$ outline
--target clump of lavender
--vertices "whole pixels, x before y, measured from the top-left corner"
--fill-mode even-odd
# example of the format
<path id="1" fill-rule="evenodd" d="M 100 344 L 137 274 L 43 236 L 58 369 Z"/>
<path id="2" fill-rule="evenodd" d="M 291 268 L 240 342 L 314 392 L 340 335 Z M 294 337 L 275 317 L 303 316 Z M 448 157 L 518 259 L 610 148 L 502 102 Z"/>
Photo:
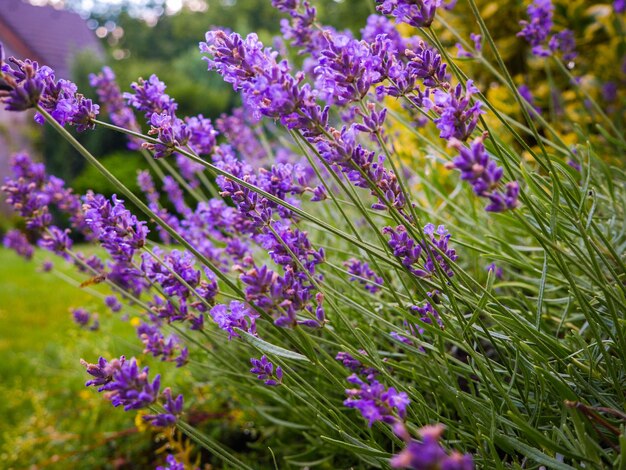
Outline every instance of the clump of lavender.
<path id="1" fill-rule="evenodd" d="M 281 384 L 283 379 L 283 371 L 281 367 L 277 366 L 274 371 L 274 366 L 264 354 L 260 359 L 253 358 L 249 359 L 253 367 L 249 371 L 256 375 L 258 379 L 264 381 L 264 384 L 268 386 L 275 386 Z"/>

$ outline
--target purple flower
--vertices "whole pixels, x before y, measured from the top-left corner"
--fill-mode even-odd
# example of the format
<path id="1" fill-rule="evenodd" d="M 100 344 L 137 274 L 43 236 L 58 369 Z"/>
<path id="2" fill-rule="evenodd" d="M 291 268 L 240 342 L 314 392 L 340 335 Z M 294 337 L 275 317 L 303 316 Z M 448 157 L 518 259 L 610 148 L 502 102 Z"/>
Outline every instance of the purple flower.
<path id="1" fill-rule="evenodd" d="M 570 30 L 566 29 L 550 37 L 549 46 L 548 44 L 550 50 L 554 53 L 558 51 L 562 53 L 564 61 L 570 61 L 575 59 L 578 55 L 575 50 L 575 44 L 574 33 Z"/>
<path id="2" fill-rule="evenodd" d="M 171 390 L 169 387 L 163 390 L 162 396 L 165 400 L 164 407 L 167 412 L 153 415 L 147 415 L 143 416 L 143 419 L 152 425 L 158 427 L 169 427 L 175 424 L 180 414 L 182 414 L 184 401 L 182 393 L 180 394 L 174 399 L 172 396 Z"/>
<path id="3" fill-rule="evenodd" d="M 527 12 L 529 17 L 529 21 L 521 20 L 520 25 L 524 28 L 516 35 L 525 39 L 532 47 L 533 54 L 540 56 L 545 56 L 550 55 L 550 51 L 544 45 L 549 35 L 553 25 L 553 15 L 554 7 L 551 0 L 536 0 L 528 7 Z"/>
<path id="4" fill-rule="evenodd" d="M 472 105 L 472 96 L 480 91 L 473 84 L 473 80 L 468 80 L 465 89 L 460 83 L 453 89 L 449 91 L 445 91 L 438 89 L 434 91 L 434 97 L 435 111 L 441 116 L 434 121 L 440 131 L 440 137 L 447 140 L 453 138 L 463 141 L 470 137 L 477 125 L 479 116 L 484 113 L 481 108 L 482 103 L 476 99 Z"/>
<path id="5" fill-rule="evenodd" d="M 93 331 L 98 330 L 99 326 L 97 315 L 93 315 L 85 309 L 81 308 L 76 308 L 71 311 L 73 320 L 78 325 L 86 328 L 90 324 L 93 318 L 93 322 L 89 329 Z"/>
<path id="6" fill-rule="evenodd" d="M 104 67 L 98 75 L 92 74 L 89 75 L 90 86 L 95 87 L 99 99 L 114 124 L 120 127 L 134 131 L 139 131 L 141 130 L 132 111 L 126 104 L 119 87 L 115 80 L 115 73 L 108 67 Z M 140 148 L 142 140 L 128 135 L 128 147 L 134 150 Z"/>
<path id="7" fill-rule="evenodd" d="M 382 232 L 390 236 L 388 244 L 392 248 L 394 256 L 399 257 L 403 265 L 407 267 L 413 274 L 419 277 L 427 277 L 435 274 L 437 263 L 447 276 L 453 276 L 453 272 L 448 263 L 457 259 L 456 251 L 448 246 L 451 235 L 450 235 L 442 224 L 436 230 L 433 224 L 427 224 L 424 228 L 424 232 L 427 238 L 418 242 L 413 239 L 408 233 L 405 227 L 401 225 L 394 229 L 390 227 L 385 227 Z M 426 250 L 427 239 L 431 247 L 430 250 Z M 441 251 L 444 255 L 438 252 Z"/>
<path id="8" fill-rule="evenodd" d="M 236 90 L 241 90 L 244 102 L 257 116 L 262 115 L 274 118 L 280 118 L 282 122 L 292 128 L 305 122 L 308 127 L 324 118 L 317 105 L 309 85 L 299 86 L 304 77 L 301 73 L 295 77 L 290 74 L 290 69 L 286 61 L 276 62 L 277 53 L 263 47 L 255 34 L 249 34 L 245 40 L 236 33 L 228 34 L 223 31 L 209 31 L 206 35 L 206 42 L 200 43 L 200 51 L 211 56 L 204 59 L 208 62 L 209 70 L 216 70 Z"/>
<path id="9" fill-rule="evenodd" d="M 123 355 L 119 360 L 115 359 L 109 363 L 101 357 L 98 364 L 89 364 L 81 359 L 81 364 L 86 367 L 88 373 L 96 378 L 87 382 L 86 386 L 99 386 L 98 392 L 106 392 L 106 398 L 116 407 L 122 405 L 125 411 L 141 409 L 156 403 L 159 394 L 160 384 L 160 375 L 156 376 L 151 383 L 148 378 L 149 368 L 145 367 L 140 370 L 134 358 L 127 362 Z"/>
<path id="10" fill-rule="evenodd" d="M 417 48 L 414 50 L 407 51 L 407 57 L 409 60 L 407 67 L 409 72 L 415 77 L 423 80 L 424 85 L 428 87 L 437 87 L 447 81 L 449 77 L 447 73 L 447 64 L 443 62 L 441 55 L 435 50 L 422 41 L 420 41 Z M 468 91 L 471 84 L 472 83 L 468 83 Z"/>
<path id="11" fill-rule="evenodd" d="M 155 247 L 154 252 L 160 259 L 157 261 L 147 253 L 143 253 L 141 268 L 148 278 L 150 280 L 159 284 L 167 296 L 173 297 L 186 298 L 192 294 L 187 286 L 194 288 L 199 285 L 201 277 L 201 272 L 195 267 L 195 259 L 189 252 L 174 250 L 168 253 L 164 253 L 159 249 Z M 174 273 L 180 277 L 186 283 L 181 282 L 174 274 Z"/>
<path id="12" fill-rule="evenodd" d="M 72 248 L 72 242 L 68 235 L 69 235 L 70 231 L 69 229 L 62 230 L 55 226 L 50 226 L 43 234 L 41 239 L 38 241 L 38 245 L 43 248 L 63 257 L 68 257 L 67 252 Z"/>
<path id="13" fill-rule="evenodd" d="M 145 142 L 141 146 L 155 153 L 153 158 L 163 158 L 173 154 L 177 147 L 184 147 L 188 142 L 191 136 L 191 132 L 183 121 L 165 112 L 152 114 L 149 121 L 151 128 L 148 134 L 157 136 L 159 143 Z"/>
<path id="14" fill-rule="evenodd" d="M 348 397 L 344 402 L 344 405 L 350 408 L 358 409 L 371 427 L 375 421 L 382 421 L 393 425 L 399 418 L 404 419 L 407 407 L 410 402 L 408 395 L 404 392 L 399 392 L 393 387 L 387 389 L 377 381 L 373 380 L 369 383 L 362 380 L 355 373 L 346 379 L 351 383 L 356 385 L 360 388 L 347 389 L 346 393 Z"/>
<path id="15" fill-rule="evenodd" d="M 258 120 L 254 120 L 250 114 L 245 112 L 243 108 L 236 108 L 231 111 L 231 115 L 223 114 L 217 119 L 216 124 L 219 130 L 227 139 L 230 145 L 234 147 L 245 160 L 252 162 L 260 162 L 267 156 L 264 148 L 259 143 L 259 137 L 255 132 L 255 124 L 258 124 Z"/>
<path id="16" fill-rule="evenodd" d="M 15 229 L 10 229 L 5 235 L 3 240 L 3 244 L 5 248 L 11 249 L 15 251 L 18 255 L 23 257 L 29 261 L 32 257 L 34 252 L 34 248 L 29 242 L 27 237 L 19 230 Z"/>
<path id="17" fill-rule="evenodd" d="M 453 144 L 460 152 L 459 156 L 452 160 L 452 166 L 460 171 L 462 179 L 471 183 L 475 193 L 480 196 L 486 197 L 498 183 L 502 176 L 503 172 L 502 168 L 498 167 L 486 151 L 484 146 L 482 137 L 477 137 L 470 145 L 469 149 L 463 146 L 458 142 L 453 142 Z"/>
<path id="18" fill-rule="evenodd" d="M 486 267 L 487 271 L 493 273 L 496 279 L 503 279 L 503 269 L 495 264 L 495 262 L 493 262 Z"/>
<path id="19" fill-rule="evenodd" d="M 390 462 L 392 468 L 406 468 L 414 470 L 429 470 L 433 469 L 450 470 L 473 470 L 474 468 L 472 457 L 468 454 L 463 455 L 456 451 L 452 451 L 449 455 L 439 442 L 446 426 L 440 424 L 422 427 L 419 431 L 422 441 L 412 440 L 404 428 L 399 433 L 403 439 L 407 441 L 407 446 L 403 451 L 393 457 Z"/>
<path id="20" fill-rule="evenodd" d="M 349 281 L 358 281 L 367 290 L 372 293 L 377 293 L 380 289 L 380 285 L 383 284 L 383 278 L 379 276 L 369 267 L 368 263 L 352 258 L 343 264 L 347 267 L 349 273 L 359 277 L 351 277 Z M 371 281 L 373 282 L 367 282 L 367 280 Z"/>
<path id="21" fill-rule="evenodd" d="M 149 119 L 154 114 L 160 114 L 164 113 L 173 115 L 177 108 L 177 103 L 165 93 L 166 85 L 156 77 L 153 73 L 147 81 L 141 78 L 136 82 L 132 82 L 131 87 L 134 93 L 124 93 L 123 98 L 127 100 L 128 104 L 145 113 L 146 118 Z"/>
<path id="22" fill-rule="evenodd" d="M 429 27 L 433 22 L 437 8 L 442 4 L 442 0 L 377 0 L 378 5 L 377 10 L 386 15 L 390 15 L 396 18 L 397 23 L 403 22 L 416 27 Z"/>
<path id="23" fill-rule="evenodd" d="M 166 466 L 158 466 L 157 465 L 156 470 L 185 470 L 185 467 L 183 463 L 179 463 L 172 454 L 169 454 L 166 458 Z"/>
<path id="24" fill-rule="evenodd" d="M 406 49 L 409 47 L 408 40 L 402 37 L 398 30 L 391 21 L 390 21 L 384 16 L 373 14 L 367 18 L 367 24 L 361 31 L 362 39 L 371 44 L 375 43 L 376 40 L 379 35 L 385 35 L 389 45 L 389 51 L 400 55 L 404 54 Z"/>
<path id="25" fill-rule="evenodd" d="M 372 85 L 381 80 L 381 75 L 378 71 L 380 59 L 372 54 L 366 42 L 353 39 L 345 35 L 336 35 L 327 38 L 328 45 L 321 53 L 317 66 L 314 71 L 317 77 L 316 88 L 322 91 L 322 96 L 330 105 L 334 102 L 341 106 L 360 100 L 366 95 Z"/>
<path id="26" fill-rule="evenodd" d="M 84 199 L 85 222 L 94 235 L 115 260 L 122 262 L 129 262 L 136 251 L 144 246 L 148 231 L 145 222 L 140 221 L 125 208 L 124 201 L 119 199 L 113 194 L 111 202 L 103 196 L 88 192 Z"/>
<path id="27" fill-rule="evenodd" d="M 105 303 L 108 308 L 113 312 L 118 312 L 122 309 L 122 305 L 119 301 L 117 297 L 113 295 L 112 295 L 105 297 Z"/>
<path id="28" fill-rule="evenodd" d="M 256 335 L 256 320 L 260 315 L 243 303 L 238 301 L 232 301 L 228 306 L 224 304 L 219 304 L 212 308 L 210 312 L 213 319 L 223 331 L 228 332 L 230 340 L 234 337 L 240 337 L 233 328 L 239 328 L 251 334 Z"/>
<path id="29" fill-rule="evenodd" d="M 42 263 L 41 270 L 43 272 L 49 272 L 53 270 L 54 265 L 51 261 L 47 260 Z"/>
<path id="30" fill-rule="evenodd" d="M 541 112 L 541 108 L 536 105 L 535 106 L 535 101 L 534 97 L 532 93 L 527 85 L 523 84 L 518 87 L 518 91 L 523 99 L 534 109 L 539 113 Z"/>
<path id="31" fill-rule="evenodd" d="M 448 166 L 460 170 L 462 179 L 471 183 L 476 195 L 490 199 L 490 204 L 486 207 L 486 211 L 501 212 L 516 207 L 519 190 L 517 182 L 506 183 L 504 194 L 496 189 L 503 175 L 503 169 L 498 167 L 486 151 L 483 142 L 484 136 L 480 136 L 471 143 L 469 148 L 464 147 L 459 141 L 452 140 L 450 145 L 456 148 L 460 153 Z"/>
<path id="32" fill-rule="evenodd" d="M 206 42 L 200 42 L 200 48 L 201 52 L 208 54 L 212 57 L 205 57 L 209 70 L 215 70 L 223 77 L 225 81 L 232 84 L 235 90 L 240 89 L 249 81 L 265 71 L 276 67 L 276 53 L 264 48 L 257 35 L 253 33 L 249 34 L 245 40 L 237 33 L 228 34 L 224 31 L 218 30 L 206 32 Z"/>
<path id="33" fill-rule="evenodd" d="M 189 134 L 189 146 L 198 154 L 211 154 L 216 144 L 216 137 L 218 133 L 214 128 L 210 119 L 204 118 L 202 114 L 197 116 L 185 118 L 186 129 Z"/>
<path id="34" fill-rule="evenodd" d="M 614 11 L 617 13 L 622 13 L 626 11 L 626 0 L 614 0 L 613 5 Z"/>
<path id="35" fill-rule="evenodd" d="M 49 67 L 39 67 L 39 63 L 29 60 L 21 61 L 14 58 L 9 59 L 17 69 L 13 69 L 7 64 L 0 60 L 0 76 L 9 88 L 9 90 L 4 89 L 0 90 L 0 101 L 5 105 L 5 109 L 11 111 L 21 111 L 35 107 L 38 103 L 45 86 L 45 82 L 53 72 Z"/>
<path id="36" fill-rule="evenodd" d="M 272 0 L 272 6 L 280 11 L 285 12 L 290 12 L 296 9 L 299 5 L 299 0 Z"/>
<path id="37" fill-rule="evenodd" d="M 420 321 L 427 324 L 433 324 L 433 321 L 436 321 L 439 327 L 443 328 L 443 323 L 438 312 L 433 305 L 433 300 L 428 300 L 420 306 L 414 305 L 410 307 L 412 313 L 420 317 Z M 390 336 L 396 340 L 409 345 L 415 346 L 416 344 L 413 338 L 416 338 L 424 334 L 424 329 L 421 325 L 404 321 L 405 332 L 402 334 L 395 332 L 391 332 Z M 429 297 L 433 297 L 436 291 L 434 292 L 428 293 Z M 420 345 L 420 349 L 423 353 L 423 349 Z"/>
<path id="38" fill-rule="evenodd" d="M 376 369 L 371 367 L 367 367 L 363 365 L 360 361 L 356 359 L 346 352 L 340 352 L 336 355 L 335 359 L 342 362 L 343 366 L 354 372 L 357 374 L 365 376 L 369 380 L 373 380 L 380 372 Z M 368 354 L 363 350 L 359 350 L 361 354 L 366 356 Z"/>
<path id="39" fill-rule="evenodd" d="M 504 192 L 498 191 L 493 192 L 488 196 L 491 202 L 484 210 L 492 212 L 502 212 L 516 208 L 518 205 L 519 189 L 519 185 L 515 180 L 510 182 L 506 183 Z"/>
<path id="40" fill-rule="evenodd" d="M 79 132 L 94 127 L 94 120 L 100 108 L 78 92 L 75 84 L 66 80 L 55 80 L 54 71 L 46 66 L 41 67 L 35 62 L 28 60 L 22 61 L 11 57 L 10 60 L 16 68 L 12 68 L 7 64 L 1 64 L 1 76 L 10 89 L 0 91 L 0 101 L 6 104 L 6 110 L 21 111 L 34 107 L 38 105 L 50 113 L 52 117 L 62 125 L 68 123 L 76 126 Z M 38 123 L 43 124 L 43 117 L 38 112 L 34 118 Z"/>
<path id="41" fill-rule="evenodd" d="M 249 371 L 256 375 L 259 380 L 263 380 L 265 385 L 270 386 L 275 386 L 282 383 L 283 375 L 282 367 L 278 366 L 274 373 L 274 366 L 264 354 L 260 359 L 253 358 L 249 359 L 253 367 Z"/>
<path id="42" fill-rule="evenodd" d="M 178 367 L 182 366 L 187 362 L 186 359 L 188 355 L 186 348 L 182 348 L 177 338 L 173 336 L 165 337 L 157 326 L 143 323 L 137 329 L 137 334 L 145 347 L 143 353 L 149 353 L 154 357 L 160 357 L 162 361 L 176 362 Z"/>

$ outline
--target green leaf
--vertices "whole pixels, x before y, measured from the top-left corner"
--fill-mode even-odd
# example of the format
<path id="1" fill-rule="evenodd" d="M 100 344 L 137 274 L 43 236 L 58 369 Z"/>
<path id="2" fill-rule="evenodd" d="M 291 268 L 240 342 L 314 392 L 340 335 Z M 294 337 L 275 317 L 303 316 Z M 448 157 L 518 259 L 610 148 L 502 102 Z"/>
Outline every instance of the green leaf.
<path id="1" fill-rule="evenodd" d="M 287 359 L 310 362 L 308 358 L 303 355 L 272 344 L 252 335 L 241 329 L 235 327 L 235 331 L 241 336 L 243 340 L 247 342 L 263 352 L 269 353 L 269 354 Z"/>

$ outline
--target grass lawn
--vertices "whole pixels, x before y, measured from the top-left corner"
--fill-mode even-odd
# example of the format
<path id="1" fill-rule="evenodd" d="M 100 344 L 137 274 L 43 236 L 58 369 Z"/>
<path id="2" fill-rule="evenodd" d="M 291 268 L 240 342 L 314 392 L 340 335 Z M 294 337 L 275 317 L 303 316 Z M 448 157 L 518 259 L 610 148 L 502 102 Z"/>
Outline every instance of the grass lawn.
<path id="1" fill-rule="evenodd" d="M 0 249 L 0 379 L 0 468 L 27 468 L 34 465 L 40 468 L 125 468 L 131 453 L 136 465 L 142 459 L 135 453 L 150 446 L 150 437 L 135 432 L 133 415 L 114 408 L 93 390 L 85 390 L 84 383 L 87 376 L 79 363 L 80 357 L 94 363 L 100 354 L 107 357 L 140 354 L 139 343 L 131 326 L 109 314 L 102 300 L 68 283 L 57 275 L 55 271 L 76 277 L 74 269 L 56 258 L 54 272 L 44 273 L 39 268 L 47 253 L 37 252 L 35 261 L 27 262 L 8 250 Z M 99 313 L 102 327 L 98 332 L 83 330 L 74 324 L 68 309 L 72 307 L 83 307 Z"/>

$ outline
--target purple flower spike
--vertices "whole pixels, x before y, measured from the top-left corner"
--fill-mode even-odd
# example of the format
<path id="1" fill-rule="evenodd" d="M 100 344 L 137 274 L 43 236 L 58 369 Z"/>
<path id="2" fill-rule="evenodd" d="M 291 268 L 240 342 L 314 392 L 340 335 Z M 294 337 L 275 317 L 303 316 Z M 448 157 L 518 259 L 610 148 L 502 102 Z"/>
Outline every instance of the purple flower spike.
<path id="1" fill-rule="evenodd" d="M 473 470 L 474 468 L 472 456 L 468 454 L 462 454 L 454 450 L 449 455 L 439 442 L 446 426 L 439 424 L 424 427 L 419 430 L 422 441 L 412 440 L 406 430 L 402 426 L 395 430 L 400 437 L 407 442 L 407 447 L 397 455 L 392 458 L 390 462 L 392 468 L 397 468 L 417 470 L 428 470 L 432 469 L 449 470 Z"/>
<path id="2" fill-rule="evenodd" d="M 126 104 L 116 80 L 115 73 L 108 67 L 104 67 L 98 75 L 90 74 L 89 78 L 91 86 L 96 88 L 99 100 L 103 105 L 111 120 L 117 126 L 134 131 L 140 131 L 140 128 L 132 111 Z M 128 147 L 134 150 L 139 148 L 141 144 L 141 140 L 128 136 Z"/>
<path id="3" fill-rule="evenodd" d="M 256 375 L 259 380 L 263 380 L 265 385 L 270 386 L 275 386 L 282 383 L 283 375 L 283 369 L 279 366 L 277 366 L 274 374 L 274 366 L 264 354 L 261 359 L 251 358 L 250 361 L 253 366 L 250 372 Z"/>
<path id="4" fill-rule="evenodd" d="M 29 242 L 27 238 L 21 231 L 16 229 L 12 229 L 7 232 L 4 237 L 3 242 L 4 247 L 10 249 L 14 250 L 18 255 L 29 261 L 32 257 L 34 252 L 34 248 Z"/>
<path id="5" fill-rule="evenodd" d="M 182 393 L 175 398 L 172 398 L 171 390 L 169 387 L 163 390 L 162 396 L 165 400 L 164 407 L 167 412 L 154 415 L 146 415 L 142 418 L 152 425 L 158 427 L 169 427 L 175 424 L 179 415 L 182 414 L 184 401 Z"/>
<path id="6" fill-rule="evenodd" d="M 179 463 L 175 458 L 175 457 L 171 454 L 166 457 L 166 466 L 158 466 L 157 465 L 156 470 L 185 470 L 185 467 L 183 463 Z"/>
<path id="7" fill-rule="evenodd" d="M 471 183 L 474 191 L 478 196 L 488 198 L 491 203 L 484 209 L 493 212 L 501 212 L 515 208 L 518 204 L 519 186 L 515 181 L 506 183 L 504 193 L 497 190 L 499 184 L 503 174 L 502 168 L 498 167 L 488 154 L 483 144 L 484 136 L 480 136 L 471 143 L 469 149 L 456 140 L 452 140 L 450 145 L 458 150 L 460 154 L 447 166 L 460 170 L 462 179 Z"/>
<path id="8" fill-rule="evenodd" d="M 404 419 L 407 407 L 410 402 L 408 395 L 404 392 L 399 392 L 393 387 L 387 389 L 376 380 L 371 380 L 370 383 L 364 381 L 355 374 L 346 379 L 351 383 L 356 385 L 360 388 L 347 389 L 346 393 L 348 397 L 344 402 L 344 405 L 350 408 L 358 409 L 371 427 L 375 421 L 382 421 L 388 424 L 393 424 L 397 422 L 399 418 Z"/>
<path id="9" fill-rule="evenodd" d="M 39 106 L 46 110 L 54 119 L 62 125 L 68 123 L 76 126 L 79 132 L 94 127 L 94 120 L 100 108 L 78 92 L 75 84 L 66 80 L 55 80 L 54 71 L 46 66 L 40 67 L 37 62 L 27 60 L 23 61 L 13 58 L 9 58 L 16 68 L 12 68 L 7 64 L 2 64 L 0 76 L 10 90 L 0 90 L 0 101 L 6 105 L 6 109 L 12 111 L 21 111 Z M 43 116 L 37 112 L 35 119 L 38 123 L 43 124 Z"/>
<path id="10" fill-rule="evenodd" d="M 239 328 L 251 334 L 256 335 L 256 320 L 260 315 L 243 303 L 238 301 L 232 301 L 229 306 L 222 304 L 217 305 L 211 309 L 210 314 L 214 320 L 222 330 L 226 331 L 229 335 L 229 339 L 239 336 L 233 328 Z"/>
<path id="11" fill-rule="evenodd" d="M 119 301 L 117 297 L 113 295 L 112 295 L 105 297 L 105 303 L 108 308 L 113 312 L 117 313 L 118 312 L 122 309 L 122 305 Z"/>
<path id="12" fill-rule="evenodd" d="M 39 63 L 28 60 L 22 61 L 10 57 L 9 61 L 13 63 L 17 68 L 17 70 L 11 68 L 8 64 L 0 63 L 0 76 L 8 86 L 9 90 L 0 90 L 0 101 L 5 105 L 5 109 L 11 111 L 22 111 L 34 107 L 38 104 L 45 87 L 45 81 L 53 71 L 47 67 L 39 67 Z"/>
<path id="13" fill-rule="evenodd" d="M 156 376 L 152 383 L 148 379 L 149 368 L 145 367 L 140 370 L 134 358 L 127 362 L 123 355 L 119 360 L 114 360 L 109 363 L 101 357 L 98 364 L 89 364 L 84 361 L 80 361 L 87 369 L 88 373 L 97 379 L 87 381 L 86 385 L 100 385 L 98 392 L 107 392 L 106 397 L 115 407 L 123 406 L 125 411 L 143 409 L 156 402 L 159 394 L 160 384 L 160 375 Z"/>
<path id="14" fill-rule="evenodd" d="M 398 23 L 403 22 L 415 27 L 429 27 L 433 22 L 437 8 L 442 5 L 442 0 L 377 0 L 378 5 L 377 8 L 381 13 L 395 17 Z"/>
<path id="15" fill-rule="evenodd" d="M 380 65 L 380 59 L 371 53 L 370 47 L 363 41 L 358 41 L 345 35 L 336 35 L 328 38 L 328 46 L 322 51 L 315 72 L 318 78 L 317 89 L 323 90 L 323 98 L 330 103 L 335 102 L 339 105 L 343 105 L 360 100 L 366 95 L 372 84 L 379 82 L 382 78 L 381 74 L 377 71 Z"/>
<path id="16" fill-rule="evenodd" d="M 82 308 L 72 309 L 72 315 L 75 323 L 82 327 L 86 327 L 89 323 L 91 319 L 91 314 Z"/>
<path id="17" fill-rule="evenodd" d="M 368 263 L 352 258 L 343 264 L 347 267 L 349 273 L 359 277 L 351 277 L 349 281 L 358 281 L 368 291 L 372 293 L 376 293 L 380 291 L 380 287 L 383 283 L 383 278 L 379 276 L 369 267 Z M 366 281 L 366 279 L 372 281 L 371 283 Z"/>
<path id="18" fill-rule="evenodd" d="M 62 230 L 55 226 L 50 226 L 39 241 L 38 244 L 40 247 L 53 252 L 58 255 L 64 257 L 68 257 L 67 251 L 71 249 L 72 245 L 72 241 L 69 237 L 70 230 L 68 229 Z"/>
<path id="19" fill-rule="evenodd" d="M 540 56 L 545 56 L 550 55 L 550 51 L 543 46 L 549 35 L 553 25 L 553 15 L 554 7 L 551 0 L 536 0 L 528 7 L 527 12 L 529 17 L 529 21 L 521 20 L 520 25 L 524 28 L 516 35 L 525 39 L 532 47 L 533 54 Z"/>
<path id="20" fill-rule="evenodd" d="M 366 376 L 367 380 L 373 380 L 380 373 L 377 369 L 369 367 L 364 366 L 360 361 L 356 359 L 346 352 L 340 352 L 336 355 L 335 359 L 342 362 L 345 367 L 353 372 L 360 375 Z M 358 351 L 364 355 L 368 354 L 363 350 Z"/>
<path id="21" fill-rule="evenodd" d="M 440 131 L 440 137 L 447 140 L 453 138 L 463 141 L 467 140 L 471 135 L 477 125 L 479 116 L 485 112 L 481 110 L 482 104 L 478 99 L 472 103 L 472 96 L 480 91 L 474 85 L 472 80 L 468 80 L 465 88 L 460 84 L 450 91 L 445 91 L 438 89 L 434 91 L 434 97 L 435 111 L 441 116 L 434 121 Z"/>

